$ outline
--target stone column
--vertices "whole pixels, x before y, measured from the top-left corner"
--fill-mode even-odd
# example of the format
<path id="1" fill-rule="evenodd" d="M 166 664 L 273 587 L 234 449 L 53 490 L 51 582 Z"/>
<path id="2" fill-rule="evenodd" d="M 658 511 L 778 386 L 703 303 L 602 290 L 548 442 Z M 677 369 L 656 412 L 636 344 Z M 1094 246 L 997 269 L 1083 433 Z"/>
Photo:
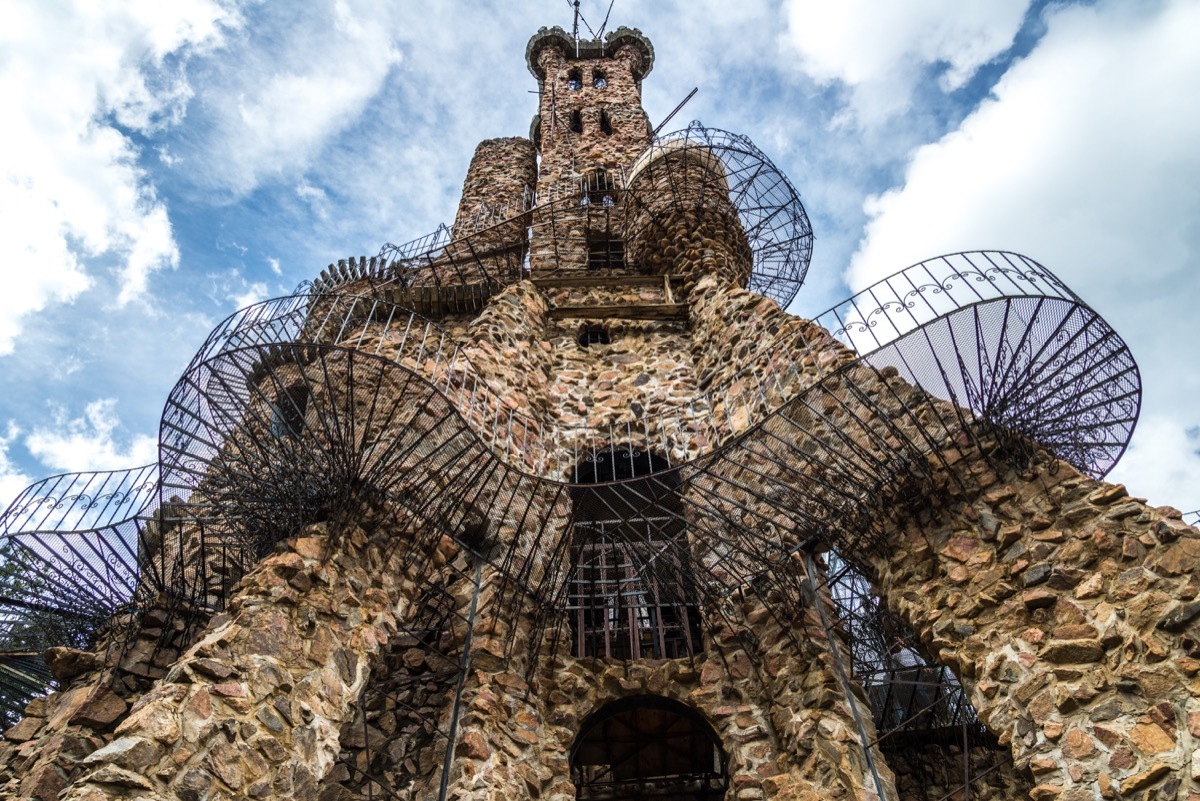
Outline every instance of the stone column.
<path id="1" fill-rule="evenodd" d="M 183 655 L 157 687 L 141 698 L 116 730 L 116 739 L 83 760 L 91 770 L 64 796 L 72 801 L 124 798 L 196 800 L 215 797 L 315 797 L 316 783 L 337 758 L 339 727 L 348 719 L 369 675 L 369 663 L 393 629 L 397 608 L 406 583 L 398 549 L 392 538 L 407 532 L 392 532 L 372 538 L 358 528 L 347 529 L 335 540 L 328 535 L 326 524 L 316 524 L 281 553 L 269 556 L 244 580 L 227 613 L 214 617 L 203 637 Z"/>
<path id="2" fill-rule="evenodd" d="M 919 519 L 900 522 L 886 554 L 875 560 L 881 589 L 890 606 L 918 632 L 934 656 L 952 667 L 970 692 L 981 719 L 1011 748 L 1018 766 L 1033 772 L 1033 799 L 1067 801 L 1090 799 L 1200 799 L 1200 570 L 1200 534 L 1169 507 L 1152 508 L 1116 486 L 1082 476 L 1066 465 L 1047 458 L 1025 472 L 996 473 L 980 459 L 956 465 L 970 489 L 953 492 L 947 503 Z"/>

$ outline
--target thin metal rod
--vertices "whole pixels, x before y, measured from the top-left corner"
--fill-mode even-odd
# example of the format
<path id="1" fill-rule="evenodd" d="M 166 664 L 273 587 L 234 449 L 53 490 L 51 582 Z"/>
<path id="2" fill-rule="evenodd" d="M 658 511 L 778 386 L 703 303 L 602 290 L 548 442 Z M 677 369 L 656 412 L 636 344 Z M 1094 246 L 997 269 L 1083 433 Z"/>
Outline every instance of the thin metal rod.
<path id="1" fill-rule="evenodd" d="M 439 801 L 446 801 L 449 783 L 449 777 L 452 764 L 462 697 L 469 669 L 474 626 L 481 586 L 483 560 L 476 557 L 474 571 L 474 587 L 468 615 L 462 657 L 460 661 L 459 676 L 451 714 L 450 727 L 447 737 L 447 745 L 440 782 Z"/>

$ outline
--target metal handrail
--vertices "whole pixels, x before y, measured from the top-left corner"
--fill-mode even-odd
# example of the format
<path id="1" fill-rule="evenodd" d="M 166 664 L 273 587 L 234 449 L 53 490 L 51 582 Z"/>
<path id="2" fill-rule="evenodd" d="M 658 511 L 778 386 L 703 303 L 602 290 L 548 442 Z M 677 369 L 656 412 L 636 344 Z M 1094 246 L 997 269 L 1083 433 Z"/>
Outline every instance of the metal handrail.
<path id="1" fill-rule="evenodd" d="M 1000 356 L 1049 359 L 1050 377 L 1043 385 L 1026 387 L 1026 404 L 1051 415 L 1047 426 L 1031 425 L 1022 432 L 1049 445 L 1062 445 L 1062 456 L 1080 468 L 1101 476 L 1116 462 L 1130 438 L 1141 396 L 1138 370 L 1123 342 L 1050 271 L 1024 256 L 999 250 L 944 255 L 902 270 L 816 316 L 812 321 L 852 351 L 831 349 L 821 334 L 800 332 L 792 342 L 764 341 L 743 360 L 750 364 L 693 398 L 650 414 L 625 415 L 602 426 L 559 426 L 550 433 L 533 414 L 507 403 L 506 388 L 493 386 L 475 366 L 464 346 L 432 320 L 376 298 L 348 296 L 331 299 L 324 314 L 313 319 L 309 297 L 303 295 L 263 302 L 239 311 L 218 326 L 188 369 L 235 346 L 288 346 L 298 338 L 333 347 L 354 347 L 369 334 L 379 355 L 385 342 L 395 363 L 432 365 L 426 380 L 453 401 L 465 418 L 496 435 L 494 451 L 515 465 L 547 479 L 558 478 L 558 466 L 550 461 L 556 443 L 575 443 L 571 464 L 613 443 L 636 439 L 676 463 L 698 454 L 683 443 L 695 439 L 711 452 L 766 418 L 778 407 L 843 367 L 850 351 L 878 367 L 893 366 L 924 387 L 938 383 L 936 395 L 985 417 L 995 410 L 1002 423 L 1021 423 L 1030 410 L 986 396 L 986 389 L 943 374 L 919 380 L 905 361 L 913 361 L 912 350 L 936 347 L 917 336 L 935 322 L 951 320 L 973 308 L 1026 300 L 1029 307 L 1015 310 L 1005 325 L 1027 331 L 1038 313 L 1061 323 L 1070 310 L 1082 309 L 1097 329 L 1091 337 L 1058 343 L 1029 338 L 1013 343 L 999 342 Z M 1054 426 L 1083 426 L 1088 438 L 1076 446 Z M 1059 380 L 1086 366 L 1083 386 Z M 913 346 L 895 347 L 904 339 L 914 339 Z M 1050 338 L 1065 337 L 1064 331 L 1053 330 Z M 876 365 L 870 357 L 888 351 Z M 954 335 L 952 321 L 945 332 Z"/>

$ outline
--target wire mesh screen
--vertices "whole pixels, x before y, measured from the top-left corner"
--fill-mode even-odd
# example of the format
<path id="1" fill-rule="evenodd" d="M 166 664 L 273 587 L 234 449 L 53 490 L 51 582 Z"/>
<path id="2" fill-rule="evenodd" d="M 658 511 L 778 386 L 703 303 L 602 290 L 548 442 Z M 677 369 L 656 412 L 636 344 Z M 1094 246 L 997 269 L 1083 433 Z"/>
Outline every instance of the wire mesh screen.
<path id="1" fill-rule="evenodd" d="M 161 465 L 119 473 L 56 477 L 33 487 L 3 516 L 4 581 L 0 613 L 9 644 L 84 645 L 129 620 L 162 592 L 201 614 L 222 608 L 233 586 L 264 552 L 305 524 L 340 514 L 391 512 L 419 522 L 413 541 L 396 544 L 422 559 L 445 535 L 495 568 L 505 581 L 503 616 L 533 615 L 535 642 L 574 639 L 565 609 L 610 619 L 610 608 L 581 609 L 579 583 L 594 579 L 613 587 L 630 652 L 644 631 L 650 652 L 668 654 L 696 631 L 690 615 L 750 584 L 768 590 L 781 616 L 793 613 L 804 597 L 789 559 L 799 549 L 821 543 L 865 565 L 871 552 L 887 547 L 886 515 L 897 504 L 922 502 L 947 449 L 979 448 L 981 458 L 1022 458 L 1043 446 L 1092 475 L 1104 475 L 1124 448 L 1136 418 L 1141 393 L 1137 370 L 1121 338 L 1044 268 L 1016 254 L 989 252 L 947 256 L 909 268 L 828 311 L 784 342 L 764 341 L 744 357 L 748 366 L 687 402 L 584 429 L 559 429 L 506 399 L 446 329 L 392 302 L 321 292 L 266 302 L 237 313 L 215 330 L 170 395 L 160 428 Z M 596 475 L 587 489 L 605 515 L 589 512 L 563 470 L 618 447 L 663 459 L 650 477 Z M 600 549 L 581 559 L 579 530 L 600 523 Z"/>

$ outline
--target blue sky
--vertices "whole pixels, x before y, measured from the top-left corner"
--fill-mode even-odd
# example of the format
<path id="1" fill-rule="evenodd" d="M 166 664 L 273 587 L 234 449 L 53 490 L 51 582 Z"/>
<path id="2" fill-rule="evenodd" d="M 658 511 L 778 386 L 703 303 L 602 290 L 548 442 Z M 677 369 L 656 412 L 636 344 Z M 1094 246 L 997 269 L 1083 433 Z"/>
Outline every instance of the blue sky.
<path id="1" fill-rule="evenodd" d="M 161 405 L 180 371 L 216 322 L 246 303 L 287 293 L 330 261 L 421 236 L 450 218 L 473 146 L 482 138 L 526 134 L 536 104 L 523 46 L 540 25 L 571 25 L 568 0 L 521 2 L 315 0 L 297 4 L 218 0 L 131 0 L 102 9 L 87 1 L 0 0 L 0 98 L 6 122 L 0 142 L 0 509 L 31 481 L 58 472 L 126 467 L 153 460 Z M 1056 272 L 1127 339 L 1143 371 L 1144 411 L 1131 450 L 1111 476 L 1153 502 L 1200 509 L 1200 342 L 1193 319 L 1200 286 L 1200 61 L 1199 1 L 1054 3 L 1013 0 L 739 0 L 617 0 L 609 24 L 641 28 L 658 56 L 644 87 L 644 105 L 657 123 L 695 86 L 700 91 L 674 121 L 680 128 L 691 120 L 749 135 L 793 179 L 808 210 L 817 236 L 810 278 L 791 310 L 812 315 L 875 280 L 923 258 L 963 249 L 1002 248 L 1023 252 Z M 582 13 L 597 28 L 609 3 L 585 0 Z"/>

